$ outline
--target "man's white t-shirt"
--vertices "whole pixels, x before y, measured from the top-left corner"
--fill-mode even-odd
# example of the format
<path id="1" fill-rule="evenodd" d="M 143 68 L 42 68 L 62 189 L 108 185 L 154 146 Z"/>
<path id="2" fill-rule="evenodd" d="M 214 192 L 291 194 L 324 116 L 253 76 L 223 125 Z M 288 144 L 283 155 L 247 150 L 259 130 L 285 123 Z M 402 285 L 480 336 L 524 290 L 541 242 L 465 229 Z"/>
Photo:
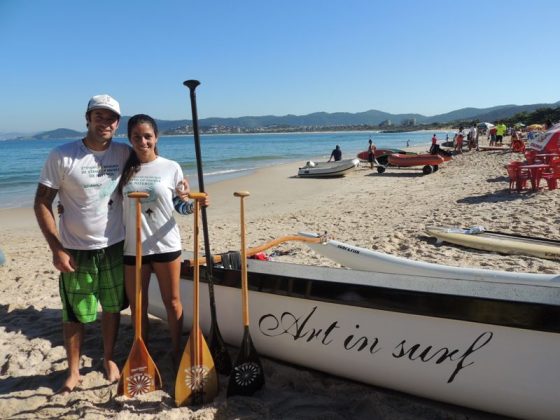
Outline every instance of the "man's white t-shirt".
<path id="1" fill-rule="evenodd" d="M 183 178 L 183 171 L 178 163 L 159 156 L 154 160 L 147 163 L 142 163 L 139 172 L 135 173 L 123 189 L 123 208 L 126 231 L 124 255 L 132 256 L 136 254 L 136 199 L 131 199 L 126 195 L 131 192 L 149 192 L 149 197 L 141 199 L 142 211 L 141 224 L 142 246 L 142 255 L 151 255 L 178 251 L 182 249 L 179 229 L 173 216 L 174 207 L 173 202 L 176 187 Z"/>
<path id="2" fill-rule="evenodd" d="M 59 199 L 64 209 L 59 222 L 60 238 L 63 246 L 69 249 L 86 250 L 101 249 L 112 245 L 124 239 L 124 227 L 122 219 L 122 198 L 116 190 L 125 163 L 131 150 L 128 145 L 112 141 L 108 149 L 101 152 L 89 150 L 81 140 L 56 147 L 49 155 L 40 175 L 39 183 L 51 188 L 58 190 Z"/>

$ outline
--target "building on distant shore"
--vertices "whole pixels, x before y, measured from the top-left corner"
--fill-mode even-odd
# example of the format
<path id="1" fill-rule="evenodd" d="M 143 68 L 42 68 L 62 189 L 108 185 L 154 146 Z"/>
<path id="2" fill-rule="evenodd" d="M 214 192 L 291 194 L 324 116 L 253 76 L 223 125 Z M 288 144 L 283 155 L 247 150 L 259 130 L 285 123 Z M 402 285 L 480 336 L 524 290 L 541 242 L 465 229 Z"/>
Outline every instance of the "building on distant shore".
<path id="1" fill-rule="evenodd" d="M 416 125 L 416 119 L 414 118 L 410 118 L 408 119 L 403 119 L 401 123 L 401 124 L 403 127 L 414 126 Z"/>
<path id="2" fill-rule="evenodd" d="M 388 119 L 383 121 L 379 124 L 379 127 L 389 127 L 393 126 L 393 124 L 391 120 Z"/>

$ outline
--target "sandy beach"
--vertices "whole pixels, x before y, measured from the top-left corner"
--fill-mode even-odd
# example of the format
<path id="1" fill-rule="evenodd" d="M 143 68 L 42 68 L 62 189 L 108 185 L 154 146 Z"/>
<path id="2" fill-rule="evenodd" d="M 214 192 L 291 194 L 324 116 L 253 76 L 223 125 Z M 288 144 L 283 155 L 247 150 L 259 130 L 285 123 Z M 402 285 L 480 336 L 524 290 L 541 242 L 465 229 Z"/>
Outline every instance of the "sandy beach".
<path id="1" fill-rule="evenodd" d="M 371 418 L 384 419 L 491 419 L 500 417 L 344 380 L 262 357 L 267 381 L 266 388 L 252 397 L 226 399 L 227 377 L 220 377 L 220 392 L 215 402 L 196 409 L 175 407 L 173 397 L 174 375 L 170 356 L 166 323 L 153 319 L 149 346 L 151 354 L 163 374 L 164 389 L 136 401 L 116 397 L 116 385 L 104 380 L 100 328 L 99 321 L 87 327 L 82 366 L 83 383 L 68 396 L 53 395 L 65 379 L 66 359 L 62 341 L 61 306 L 58 291 L 58 273 L 52 265 L 50 252 L 36 224 L 32 209 L 0 209 L 0 247 L 7 258 L 0 270 L 0 413 L 1 418 L 130 419 L 140 418 L 253 419 Z M 480 152 L 471 151 L 455 157 L 431 175 L 423 176 L 420 168 L 390 168 L 382 175 L 364 165 L 348 176 L 335 179 L 300 179 L 295 176 L 300 162 L 268 168 L 247 176 L 207 185 L 212 203 L 208 211 L 210 242 L 215 253 L 239 249 L 239 200 L 233 196 L 233 191 L 246 190 L 252 194 L 245 202 L 248 246 L 256 246 L 281 236 L 301 231 L 327 233 L 337 240 L 415 260 L 453 265 L 532 273 L 558 273 L 560 268 L 557 262 L 526 256 L 508 256 L 447 245 L 438 246 L 422 230 L 428 225 L 484 226 L 488 230 L 521 234 L 560 240 L 560 190 L 510 193 L 504 164 L 523 156 L 504 151 Z M 274 260 L 337 267 L 335 263 L 319 256 L 302 244 L 291 242 L 275 248 Z M 129 310 L 123 312 L 116 357 L 123 363 L 127 358 L 133 335 Z M 184 250 L 192 250 L 192 218 L 177 216 L 181 229 Z"/>

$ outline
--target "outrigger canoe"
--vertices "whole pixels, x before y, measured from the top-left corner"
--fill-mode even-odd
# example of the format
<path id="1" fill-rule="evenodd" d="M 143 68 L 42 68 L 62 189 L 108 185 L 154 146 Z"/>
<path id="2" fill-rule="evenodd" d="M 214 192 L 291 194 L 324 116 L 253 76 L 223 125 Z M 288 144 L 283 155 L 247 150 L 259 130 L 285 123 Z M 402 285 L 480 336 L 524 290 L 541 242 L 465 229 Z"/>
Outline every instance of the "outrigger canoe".
<path id="1" fill-rule="evenodd" d="M 556 419 L 560 410 L 560 362 L 560 286 L 560 282 L 489 279 L 468 280 L 461 278 L 381 273 L 250 260 L 248 266 L 251 336 L 259 354 L 348 379 L 449 403 L 513 417 L 537 419 Z M 224 341 L 237 346 L 242 340 L 241 276 L 238 270 L 216 267 L 213 271 L 215 300 L 219 309 L 218 320 Z M 157 283 L 153 278 L 149 290 L 149 313 L 163 319 L 167 319 Z M 200 318 L 204 332 L 209 333 L 210 315 L 208 288 L 202 279 Z M 190 272 L 181 277 L 181 297 L 184 307 L 191 306 L 193 285 Z M 190 325 L 190 311 L 185 311 L 185 326 Z"/>
<path id="2" fill-rule="evenodd" d="M 480 227 L 466 229 L 454 227 L 442 227 L 430 226 L 425 229 L 428 235 L 435 237 L 440 242 L 446 242 L 470 248 L 507 254 L 519 254 L 560 261 L 560 241 L 550 240 L 497 232 L 489 232 Z"/>
<path id="3" fill-rule="evenodd" d="M 494 270 L 463 267 L 457 267 L 412 260 L 360 247 L 326 238 L 319 241 L 306 243 L 310 248 L 317 253 L 345 267 L 357 270 L 370 271 L 392 274 L 417 275 L 428 277 L 447 278 L 477 281 L 481 280 L 518 281 L 554 281 L 560 283 L 560 275 L 507 272 Z M 316 233 L 300 232 L 301 236 L 309 238 L 324 238 Z"/>
<path id="4" fill-rule="evenodd" d="M 331 162 L 318 162 L 308 161 L 304 167 L 299 168 L 298 173 L 298 177 L 337 177 L 344 176 L 348 173 L 356 169 L 359 164 L 359 159 L 350 159 Z"/>

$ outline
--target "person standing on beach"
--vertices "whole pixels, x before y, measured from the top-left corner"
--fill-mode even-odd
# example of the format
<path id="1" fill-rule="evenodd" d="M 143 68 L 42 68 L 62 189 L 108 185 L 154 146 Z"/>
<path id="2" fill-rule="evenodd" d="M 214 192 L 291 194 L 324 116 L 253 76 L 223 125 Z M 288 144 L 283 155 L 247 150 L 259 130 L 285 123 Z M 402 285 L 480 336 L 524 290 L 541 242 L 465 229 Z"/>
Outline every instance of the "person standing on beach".
<path id="1" fill-rule="evenodd" d="M 469 151 L 473 148 L 474 148 L 478 149 L 477 132 L 476 124 L 472 124 L 474 125 L 470 128 L 468 135 L 469 141 L 468 143 Z"/>
<path id="2" fill-rule="evenodd" d="M 142 293 L 145 298 L 142 303 L 142 337 L 147 344 L 148 322 L 148 290 L 151 273 L 156 272 L 160 291 L 167 314 L 168 325 L 172 341 L 172 353 L 175 363 L 179 362 L 183 321 L 183 309 L 180 296 L 181 240 L 178 226 L 173 216 L 173 209 L 182 214 L 192 214 L 194 205 L 184 197 L 179 196 L 176 188 L 181 188 L 183 177 L 182 169 L 178 163 L 159 156 L 157 148 L 158 136 L 158 126 L 153 118 L 144 114 L 139 114 L 129 118 L 127 131 L 133 151 L 126 163 L 117 189 L 122 196 L 125 228 L 124 257 L 125 287 L 135 324 L 135 286 L 136 244 L 135 231 L 136 219 L 135 200 L 128 198 L 127 194 L 134 191 L 147 192 L 150 196 L 141 200 L 142 210 L 141 228 L 142 238 Z M 202 204 L 207 206 L 209 202 L 208 195 Z"/>
<path id="3" fill-rule="evenodd" d="M 461 126 L 460 125 L 458 133 L 456 134 L 455 143 L 455 147 L 454 149 L 456 154 L 462 154 L 463 141 L 464 137 L 463 127 Z"/>
<path id="4" fill-rule="evenodd" d="M 329 163 L 334 157 L 334 161 L 340 161 L 342 158 L 342 152 L 339 145 L 336 145 L 335 149 L 333 149 L 333 150 L 328 161 Z"/>
<path id="5" fill-rule="evenodd" d="M 496 134 L 497 132 L 496 126 L 492 126 L 489 130 L 489 134 L 490 138 L 489 145 L 492 146 L 496 145 L 497 138 Z"/>
<path id="6" fill-rule="evenodd" d="M 496 144 L 502 145 L 503 143 L 503 138 L 505 134 L 507 129 L 506 125 L 500 122 L 500 123 L 496 125 L 495 130 L 496 128 Z"/>
<path id="7" fill-rule="evenodd" d="M 109 95 L 96 95 L 89 100 L 85 116 L 87 128 L 86 137 L 81 140 L 61 145 L 51 151 L 42 170 L 34 202 L 34 209 L 39 226 L 52 252 L 54 265 L 60 272 L 59 287 L 62 304 L 63 333 L 68 362 L 68 375 L 59 393 L 70 393 L 81 381 L 79 369 L 82 345 L 84 341 L 84 324 L 95 322 L 99 302 L 102 307 L 102 319 L 101 323 L 105 373 L 108 380 L 112 382 L 119 380 L 120 373 L 113 354 L 120 321 L 120 311 L 127 306 L 124 290 L 123 259 L 124 227 L 122 220 L 122 201 L 115 190 L 131 148 L 125 144 L 113 142 L 112 138 L 118 127 L 121 115 L 119 103 Z M 63 209 L 58 230 L 53 211 L 53 202 L 57 193 Z"/>
<path id="8" fill-rule="evenodd" d="M 370 164 L 370 168 L 372 169 L 374 168 L 375 156 L 375 152 L 376 148 L 375 144 L 373 144 L 371 137 L 368 142 L 368 161 Z"/>

